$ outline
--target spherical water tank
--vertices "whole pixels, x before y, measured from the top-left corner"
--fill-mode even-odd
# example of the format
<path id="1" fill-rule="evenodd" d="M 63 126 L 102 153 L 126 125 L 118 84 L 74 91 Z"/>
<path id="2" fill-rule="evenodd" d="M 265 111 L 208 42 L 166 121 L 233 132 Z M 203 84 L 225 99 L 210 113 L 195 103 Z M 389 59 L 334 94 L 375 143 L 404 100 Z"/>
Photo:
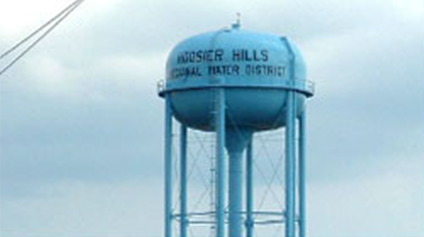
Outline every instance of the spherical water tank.
<path id="1" fill-rule="evenodd" d="M 304 107 L 306 97 L 312 95 L 312 89 L 306 78 L 306 69 L 304 61 L 297 47 L 285 37 L 240 29 L 239 24 L 232 27 L 191 37 L 179 43 L 170 53 L 167 63 L 165 89 L 159 93 L 163 96 L 166 92 L 170 98 L 175 117 L 182 123 L 192 128 L 207 131 L 214 130 L 215 94 L 215 88 L 225 88 L 227 126 L 236 126 L 253 132 L 263 130 L 272 129 L 284 126 L 287 90 L 295 90 L 302 93 L 296 93 L 296 104 L 297 114 L 300 115 Z"/>

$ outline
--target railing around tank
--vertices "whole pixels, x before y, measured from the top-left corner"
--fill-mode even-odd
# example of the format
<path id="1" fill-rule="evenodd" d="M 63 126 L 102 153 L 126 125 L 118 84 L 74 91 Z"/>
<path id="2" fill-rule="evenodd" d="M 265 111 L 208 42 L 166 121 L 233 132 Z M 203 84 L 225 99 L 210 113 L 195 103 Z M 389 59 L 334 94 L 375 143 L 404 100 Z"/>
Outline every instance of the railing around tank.
<path id="1" fill-rule="evenodd" d="M 166 89 L 166 85 L 164 80 L 162 79 L 158 81 L 157 84 L 157 92 L 159 95 L 163 94 L 163 93 Z"/>
<path id="2" fill-rule="evenodd" d="M 315 83 L 313 81 L 307 80 L 306 81 L 306 85 L 305 83 L 306 88 L 311 94 L 315 94 Z"/>
<path id="3" fill-rule="evenodd" d="M 198 81 L 198 83 L 195 82 L 190 85 L 170 85 L 170 90 L 194 89 L 199 88 L 223 86 L 226 87 L 249 87 L 268 88 L 266 87 L 275 88 L 283 88 L 281 89 L 288 88 L 290 83 L 287 81 L 281 85 L 273 84 L 274 83 L 268 84 L 247 84 L 241 85 L 236 83 L 236 84 L 229 82 L 223 85 L 210 84 L 204 81 Z M 315 83 L 309 80 L 295 80 L 294 82 L 296 91 L 297 90 L 303 91 L 308 93 L 308 95 L 313 95 L 315 92 Z M 162 79 L 157 82 L 157 92 L 161 97 L 166 92 L 167 88 L 166 81 Z"/>

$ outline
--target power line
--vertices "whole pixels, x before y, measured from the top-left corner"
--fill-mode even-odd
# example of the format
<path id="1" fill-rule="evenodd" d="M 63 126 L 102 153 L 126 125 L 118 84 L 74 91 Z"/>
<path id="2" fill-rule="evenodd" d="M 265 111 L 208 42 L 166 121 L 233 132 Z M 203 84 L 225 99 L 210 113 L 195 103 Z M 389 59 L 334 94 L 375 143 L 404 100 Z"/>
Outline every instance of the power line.
<path id="1" fill-rule="evenodd" d="M 52 18 L 46 22 L 41 26 L 34 31 L 26 37 L 17 43 L 12 47 L 8 50 L 3 53 L 0 57 L 1 60 L 3 58 L 16 49 L 41 31 L 46 27 L 56 20 L 66 12 L 76 5 L 80 0 L 76 0 Z"/>
<path id="2" fill-rule="evenodd" d="M 45 28 L 50 25 L 52 25 L 46 31 L 31 44 L 2 69 L 0 71 L 0 76 L 2 75 L 9 69 L 17 62 L 27 53 L 33 48 L 53 30 L 66 18 L 85 0 L 76 0 L 65 8 L 60 12 L 41 26 L 34 31 L 29 35 L 22 40 L 6 51 L 0 56 L 0 60 L 15 50 L 23 44 L 39 33 Z"/>

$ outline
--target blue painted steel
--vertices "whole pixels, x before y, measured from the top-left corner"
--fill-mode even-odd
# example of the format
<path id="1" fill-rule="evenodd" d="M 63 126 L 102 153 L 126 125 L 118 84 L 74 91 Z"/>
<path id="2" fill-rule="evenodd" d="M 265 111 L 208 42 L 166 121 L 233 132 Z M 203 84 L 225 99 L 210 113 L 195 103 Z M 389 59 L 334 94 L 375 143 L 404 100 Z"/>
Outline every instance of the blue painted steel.
<path id="1" fill-rule="evenodd" d="M 242 231 L 242 217 L 241 213 L 242 209 L 242 166 L 242 153 L 239 152 L 235 153 L 230 153 L 229 164 L 229 220 L 228 237 L 241 237 Z"/>
<path id="2" fill-rule="evenodd" d="M 248 129 L 227 128 L 226 133 L 226 147 L 228 152 L 229 158 L 229 220 L 228 237 L 242 237 L 242 189 L 243 185 L 242 181 L 243 175 L 243 167 L 242 158 L 243 152 L 248 143 L 251 139 L 252 133 Z"/>
<path id="3" fill-rule="evenodd" d="M 286 237 L 295 237 L 295 198 L 295 192 L 296 188 L 295 179 L 295 165 L 296 161 L 295 154 L 295 123 L 294 92 L 288 91 L 288 96 L 286 112 L 286 131 L 285 136 L 286 148 L 286 170 L 285 168 L 286 176 L 286 192 L 286 201 L 285 205 L 286 219 L 286 224 L 285 229 Z"/>
<path id="4" fill-rule="evenodd" d="M 216 140 L 216 237 L 224 237 L 226 228 L 225 203 L 225 173 L 226 169 L 225 148 L 229 153 L 229 198 L 228 233 L 229 237 L 241 237 L 243 232 L 242 217 L 242 183 L 243 175 L 242 154 L 254 132 L 278 128 L 286 125 L 286 203 L 285 218 L 286 237 L 295 237 L 296 211 L 296 117 L 303 116 L 306 98 L 312 96 L 314 92 L 313 84 L 306 80 L 306 69 L 304 61 L 297 47 L 285 37 L 243 30 L 238 27 L 198 35 L 183 41 L 174 48 L 167 61 L 166 83 L 160 90 L 159 95 L 166 98 L 168 111 L 166 116 L 173 116 L 186 127 L 207 131 L 215 131 L 217 135 Z M 253 197 L 251 143 L 246 154 L 246 177 L 247 181 L 246 198 L 246 237 L 253 237 Z M 169 128 L 173 129 L 167 118 L 166 141 L 166 205 L 166 237 L 171 237 L 172 210 L 170 205 L 172 200 L 170 184 L 172 180 L 169 166 L 172 162 L 169 145 L 171 141 Z M 304 178 L 304 170 L 301 170 L 299 187 L 300 217 L 300 234 L 304 233 Z M 181 234 L 186 227 L 184 223 L 186 208 L 184 203 L 181 207 Z M 299 155 L 304 157 L 304 145 L 299 148 Z M 187 199 L 182 193 L 181 201 Z M 183 177 L 181 182 L 187 182 Z"/>
<path id="5" fill-rule="evenodd" d="M 226 123 L 225 119 L 226 115 L 225 101 L 226 101 L 224 89 L 216 89 L 215 103 L 215 116 L 216 140 L 216 157 L 217 155 L 216 163 L 217 161 L 216 170 L 216 216 L 216 237 L 224 237 L 225 233 L 225 149 L 225 143 Z"/>
<path id="6" fill-rule="evenodd" d="M 254 192 L 253 191 L 253 155 L 252 138 L 248 143 L 246 151 L 246 237 L 253 237 L 253 227 L 254 222 L 253 217 L 253 206 L 254 202 L 253 197 Z"/>
<path id="7" fill-rule="evenodd" d="M 173 113 L 171 105 L 170 95 L 168 93 L 165 98 L 165 104 L 166 102 L 165 109 L 165 159 L 164 163 L 165 183 L 165 188 L 164 192 L 165 196 L 165 211 L 164 215 L 165 221 L 165 237 L 172 237 L 172 221 L 173 217 L 172 208 L 172 119 Z"/>
<path id="8" fill-rule="evenodd" d="M 180 198 L 180 237 L 187 237 L 187 222 L 188 224 L 187 217 L 187 128 L 186 126 L 182 124 L 180 130 L 180 193 L 181 191 Z"/>
<path id="9" fill-rule="evenodd" d="M 292 89 L 287 92 L 286 120 L 286 132 L 285 136 L 286 148 L 285 146 L 286 152 L 286 201 L 285 206 L 286 218 L 286 222 L 285 229 L 286 237 L 295 237 L 296 211 L 296 192 L 295 194 L 296 187 L 296 183 L 295 179 L 296 175 L 296 149 L 295 151 L 296 143 L 296 119 L 297 115 L 296 108 L 297 101 L 295 97 L 295 93 Z M 296 61 L 295 54 L 290 44 L 286 38 L 283 38 L 283 42 L 287 45 L 289 60 L 290 67 L 289 68 L 289 72 L 290 78 L 296 78 L 293 76 L 295 73 L 295 59 Z M 302 106 L 303 109 L 303 103 Z"/>
<path id="10" fill-rule="evenodd" d="M 258 89 L 285 89 L 283 90 L 293 89 L 308 96 L 312 96 L 314 92 L 314 85 L 312 82 L 303 80 L 295 80 L 293 85 L 293 81 L 284 81 L 276 80 L 262 81 L 259 79 L 254 78 L 248 81 L 227 81 L 224 83 L 211 83 L 207 81 L 202 80 L 194 81 L 189 84 L 184 84 L 177 82 L 172 81 L 168 81 L 166 89 L 159 94 L 163 94 L 169 91 L 175 92 L 176 91 L 180 91 L 202 89 L 225 88 L 235 88 Z"/>
<path id="11" fill-rule="evenodd" d="M 313 87 L 306 79 L 306 67 L 298 49 L 284 37 L 262 33 L 258 33 L 235 28 L 207 33 L 192 37 L 182 42 L 175 47 L 168 58 L 167 67 L 167 78 L 164 89 L 161 94 L 170 93 L 176 119 L 192 128 L 209 131 L 213 131 L 213 121 L 210 115 L 210 111 L 213 106 L 214 93 L 212 88 L 226 88 L 226 98 L 227 106 L 232 109 L 234 123 L 238 127 L 247 128 L 253 131 L 267 130 L 284 126 L 286 117 L 280 115 L 285 107 L 288 90 L 294 90 L 307 96 L 313 95 Z M 304 96 L 297 96 L 299 116 L 304 102 Z M 295 54 L 295 67 L 291 67 L 289 61 L 290 53 Z M 290 75 L 289 70 L 296 70 Z"/>
<path id="12" fill-rule="evenodd" d="M 306 237 L 306 113 L 305 108 L 304 110 L 299 118 L 299 237 Z"/>

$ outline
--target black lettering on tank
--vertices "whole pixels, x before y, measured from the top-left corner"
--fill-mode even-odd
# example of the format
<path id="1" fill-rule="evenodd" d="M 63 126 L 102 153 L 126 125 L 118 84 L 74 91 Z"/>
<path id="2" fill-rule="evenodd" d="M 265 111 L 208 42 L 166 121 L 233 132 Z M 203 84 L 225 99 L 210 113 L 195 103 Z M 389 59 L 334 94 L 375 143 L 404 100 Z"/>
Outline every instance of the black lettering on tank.
<path id="1" fill-rule="evenodd" d="M 268 62 L 268 50 L 264 49 L 262 50 L 261 51 L 262 61 L 266 62 L 267 60 Z"/>
<path id="2" fill-rule="evenodd" d="M 222 49 L 217 49 L 216 48 L 215 53 L 214 57 L 215 55 L 214 60 L 215 61 L 222 61 L 224 53 L 224 50 Z"/>

